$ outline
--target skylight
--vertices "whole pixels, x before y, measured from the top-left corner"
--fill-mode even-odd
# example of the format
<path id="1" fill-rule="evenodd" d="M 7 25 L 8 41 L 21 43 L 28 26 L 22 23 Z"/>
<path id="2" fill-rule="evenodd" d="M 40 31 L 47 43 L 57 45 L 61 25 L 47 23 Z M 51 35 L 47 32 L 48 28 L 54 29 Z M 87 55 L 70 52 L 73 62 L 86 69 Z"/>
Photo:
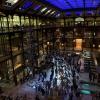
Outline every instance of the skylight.
<path id="1" fill-rule="evenodd" d="M 40 1 L 46 2 L 62 10 L 75 9 L 80 8 L 84 8 L 85 5 L 85 8 L 95 8 L 99 6 L 100 4 L 100 0 L 42 0 Z"/>
<path id="2" fill-rule="evenodd" d="M 32 6 L 33 2 L 29 1 L 26 1 L 22 6 L 21 8 L 20 6 L 20 10 L 24 10 L 30 8 L 28 7 Z"/>

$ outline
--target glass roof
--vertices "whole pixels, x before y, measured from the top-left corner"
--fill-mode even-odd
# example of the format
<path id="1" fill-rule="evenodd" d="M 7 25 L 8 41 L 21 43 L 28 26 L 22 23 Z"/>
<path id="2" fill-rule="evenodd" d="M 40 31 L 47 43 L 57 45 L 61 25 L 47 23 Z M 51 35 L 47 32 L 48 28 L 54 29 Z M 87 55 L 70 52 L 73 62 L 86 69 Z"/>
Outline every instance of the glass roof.
<path id="1" fill-rule="evenodd" d="M 24 10 L 30 8 L 28 7 L 32 6 L 33 2 L 29 1 L 25 1 L 23 5 L 22 6 L 21 8 L 20 6 L 20 10 Z"/>
<path id="2" fill-rule="evenodd" d="M 33 14 L 33 13 L 37 13 L 37 14 L 45 15 L 45 16 L 53 16 L 53 17 L 59 17 L 62 16 L 62 14 L 61 11 L 64 11 L 63 15 L 64 14 L 64 16 L 68 16 L 69 17 L 69 16 L 83 16 L 83 15 L 88 15 L 89 17 L 90 15 L 94 15 L 96 13 L 96 8 L 100 6 L 100 0 L 37 0 L 37 1 L 42 1 L 41 3 L 40 2 L 35 2 L 33 0 L 23 0 L 23 3 L 19 3 L 19 8 L 17 9 L 18 11 L 22 11 L 22 12 L 27 11 L 28 13 L 32 13 Z M 12 3 L 12 6 L 14 3 L 16 3 L 21 0 L 6 0 L 6 2 Z M 48 6 L 46 5 L 47 3 L 53 6 L 52 6 L 49 6 L 49 5 Z M 59 8 L 59 9 L 55 9 L 55 8 L 53 8 L 52 6 L 56 7 L 56 8 Z M 83 10 L 85 6 L 86 10 Z M 100 12 L 97 13 L 100 14 Z M 60 11 L 59 9 L 61 9 Z M 92 9 L 92 8 L 94 8 Z M 31 11 L 32 10 L 32 11 Z"/>
<path id="3" fill-rule="evenodd" d="M 85 8 L 83 7 L 88 8 L 95 8 L 99 6 L 100 4 L 100 0 L 42 0 L 40 1 L 47 2 L 52 5 L 60 9 L 65 10 L 70 9 L 81 8 Z M 84 1 L 85 1 L 85 2 L 84 3 Z"/>

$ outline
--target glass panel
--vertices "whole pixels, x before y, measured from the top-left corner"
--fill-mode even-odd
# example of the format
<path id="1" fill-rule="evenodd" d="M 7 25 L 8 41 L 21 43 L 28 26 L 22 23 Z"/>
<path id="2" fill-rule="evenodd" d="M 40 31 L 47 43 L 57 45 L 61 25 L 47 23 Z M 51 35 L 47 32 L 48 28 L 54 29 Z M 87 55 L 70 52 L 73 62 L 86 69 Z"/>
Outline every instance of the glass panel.
<path id="1" fill-rule="evenodd" d="M 3 33 L 4 32 L 8 31 L 8 26 L 7 21 L 7 17 L 2 17 L 1 19 L 3 31 L 2 29 Z"/>
<path id="2" fill-rule="evenodd" d="M 29 18 L 27 17 L 25 17 L 24 24 L 25 26 L 29 26 Z"/>
<path id="3" fill-rule="evenodd" d="M 12 64 L 11 60 L 9 58 L 9 60 L 1 62 L 0 65 L 0 85 L 2 88 L 6 88 L 6 89 L 10 88 L 14 86 L 13 77 Z"/>
<path id="4" fill-rule="evenodd" d="M 19 16 L 14 15 L 13 18 L 13 26 L 14 30 L 17 29 L 19 29 L 20 24 L 20 20 Z"/>
<path id="5" fill-rule="evenodd" d="M 14 68 L 15 70 L 21 67 L 22 65 L 22 61 L 23 63 L 22 59 L 22 55 L 19 55 L 13 58 L 14 65 Z"/>
<path id="6" fill-rule="evenodd" d="M 16 54 L 21 52 L 22 48 L 22 44 L 20 35 L 17 33 L 11 36 L 12 49 L 13 54 Z"/>
<path id="7" fill-rule="evenodd" d="M 66 41 L 66 50 L 68 51 L 73 50 L 73 38 L 67 38 Z"/>
<path id="8" fill-rule="evenodd" d="M 25 26 L 24 23 L 24 16 L 21 16 L 21 26 Z"/>
<path id="9" fill-rule="evenodd" d="M 6 56 L 10 55 L 10 51 L 9 40 L 7 35 L 0 35 L 0 57 L 5 56 Z"/>
<path id="10" fill-rule="evenodd" d="M 83 43 L 83 47 L 84 49 L 87 48 L 91 48 L 91 50 L 93 46 L 93 42 L 92 38 L 85 38 Z"/>

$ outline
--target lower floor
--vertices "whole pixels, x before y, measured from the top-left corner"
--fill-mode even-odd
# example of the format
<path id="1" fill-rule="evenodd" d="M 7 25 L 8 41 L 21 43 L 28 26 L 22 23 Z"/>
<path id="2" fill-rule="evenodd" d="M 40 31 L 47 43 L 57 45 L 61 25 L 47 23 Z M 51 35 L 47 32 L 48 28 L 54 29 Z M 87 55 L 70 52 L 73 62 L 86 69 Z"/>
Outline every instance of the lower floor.
<path id="1" fill-rule="evenodd" d="M 30 76 L 25 83 L 23 83 L 21 82 L 18 86 L 14 87 L 11 89 L 9 89 L 3 93 L 1 97 L 3 98 L 8 97 L 12 99 L 12 100 L 16 100 L 17 97 L 17 100 L 37 100 L 36 97 L 38 98 L 39 96 L 39 100 L 86 100 L 84 99 L 93 100 L 99 100 L 100 98 L 100 86 L 98 83 L 98 79 L 96 78 L 91 80 L 89 76 L 90 73 L 89 72 L 85 66 L 84 71 L 78 71 L 76 67 L 73 66 L 73 63 L 70 64 L 68 60 L 61 55 L 57 54 L 58 55 L 53 55 L 49 56 L 49 60 L 51 60 L 51 63 L 48 64 L 50 65 L 53 61 L 53 65 L 49 68 L 39 72 L 40 73 L 35 74 L 34 77 L 32 77 Z M 75 58 L 77 62 L 77 57 Z"/>

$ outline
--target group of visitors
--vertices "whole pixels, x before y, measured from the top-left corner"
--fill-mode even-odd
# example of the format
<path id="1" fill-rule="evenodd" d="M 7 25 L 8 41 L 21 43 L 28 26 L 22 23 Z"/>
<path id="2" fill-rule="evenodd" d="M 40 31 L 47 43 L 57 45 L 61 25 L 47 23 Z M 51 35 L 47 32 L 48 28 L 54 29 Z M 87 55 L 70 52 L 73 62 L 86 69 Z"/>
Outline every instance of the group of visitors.
<path id="1" fill-rule="evenodd" d="M 3 95 L 3 97 L 2 95 L 0 100 L 27 100 L 27 96 L 25 95 L 17 96 L 13 96 L 15 97 L 11 96 Z"/>
<path id="2" fill-rule="evenodd" d="M 40 72 L 39 73 L 37 80 L 36 80 L 34 85 L 35 87 L 36 95 L 35 100 L 41 100 L 40 95 L 42 95 L 45 99 L 46 100 L 54 100 L 54 98 L 58 99 L 59 100 L 66 100 L 67 97 L 67 100 L 73 100 L 73 97 L 76 97 L 77 99 L 78 100 L 80 99 L 80 94 L 79 85 L 80 87 L 79 78 L 79 72 L 84 72 L 84 59 L 81 55 L 81 58 L 80 56 L 73 53 L 73 54 L 62 55 L 58 53 L 54 53 L 52 54 L 47 56 L 46 59 L 48 60 L 47 63 L 52 66 L 50 67 L 52 68 L 48 69 L 50 71 L 44 70 Z M 14 99 L 9 96 L 5 97 L 1 97 L 4 98 L 1 100 L 27 100 L 26 96 L 20 96 L 22 97 L 16 96 L 16 98 Z M 29 84 L 31 84 L 30 82 Z"/>
<path id="3" fill-rule="evenodd" d="M 69 63 L 68 59 L 64 59 L 66 58 L 62 56 L 64 55 L 60 55 L 55 53 L 56 54 L 50 55 L 51 63 L 53 63 L 53 65 L 50 70 L 49 79 L 47 79 L 47 74 L 49 74 L 44 71 L 39 74 L 39 76 L 38 81 L 41 81 L 41 85 L 40 83 L 38 86 L 36 83 L 36 91 L 38 95 L 38 92 L 41 92 L 43 96 L 48 97 L 60 96 L 58 97 L 61 98 L 63 98 L 59 100 L 64 100 L 64 99 L 66 96 L 69 97 L 69 100 L 73 100 L 71 98 L 73 94 L 74 90 L 76 93 L 76 97 L 79 92 L 78 89 L 79 81 L 78 83 L 79 75 L 77 71 L 77 69 L 74 65 L 74 64 Z M 75 54 L 74 56 L 76 56 Z M 40 82 L 38 82 L 39 84 Z M 37 96 L 36 98 L 38 98 Z M 78 61 L 77 62 L 78 64 Z"/>

